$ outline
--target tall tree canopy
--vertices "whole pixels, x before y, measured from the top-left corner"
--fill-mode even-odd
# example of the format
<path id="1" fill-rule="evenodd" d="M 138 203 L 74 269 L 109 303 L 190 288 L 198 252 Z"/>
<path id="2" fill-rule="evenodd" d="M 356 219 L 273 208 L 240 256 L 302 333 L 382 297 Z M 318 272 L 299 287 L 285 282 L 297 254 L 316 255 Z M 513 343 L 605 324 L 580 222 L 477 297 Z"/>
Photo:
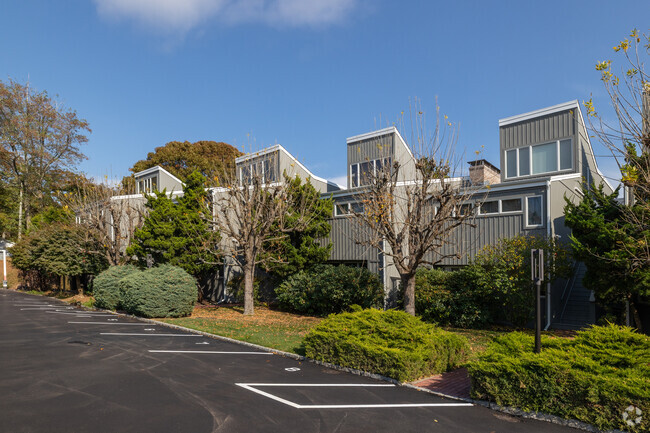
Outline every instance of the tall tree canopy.
<path id="1" fill-rule="evenodd" d="M 91 132 L 87 120 L 78 118 L 76 112 L 51 99 L 47 92 L 38 92 L 28 86 L 10 80 L 8 84 L 0 81 L 0 167 L 4 174 L 1 180 L 18 198 L 17 203 L 16 228 L 19 239 L 33 215 L 52 203 L 52 191 L 56 191 L 70 177 L 76 166 L 85 156 L 79 147 L 87 141 L 86 133 Z"/>
<path id="2" fill-rule="evenodd" d="M 155 148 L 154 152 L 148 153 L 147 158 L 136 162 L 130 170 L 133 174 L 155 166 L 160 166 L 184 182 L 192 172 L 197 171 L 205 177 L 208 186 L 215 186 L 219 183 L 218 179 L 223 179 L 225 174 L 229 174 L 234 171 L 235 163 L 235 158 L 243 154 L 227 143 L 211 141 L 198 141 L 194 143 L 176 141 L 172 141 L 163 146 Z"/>

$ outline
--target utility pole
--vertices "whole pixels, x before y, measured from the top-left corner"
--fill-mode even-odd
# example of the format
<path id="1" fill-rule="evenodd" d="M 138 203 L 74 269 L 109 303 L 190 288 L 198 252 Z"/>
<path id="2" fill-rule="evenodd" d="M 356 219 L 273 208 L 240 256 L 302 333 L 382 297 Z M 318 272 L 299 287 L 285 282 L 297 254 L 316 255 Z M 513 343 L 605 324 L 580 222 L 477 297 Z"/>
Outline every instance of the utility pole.
<path id="1" fill-rule="evenodd" d="M 544 253 L 543 249 L 531 249 L 531 278 L 535 286 L 536 304 L 535 338 L 535 344 L 534 353 L 541 353 L 541 347 L 541 286 L 544 279 Z"/>

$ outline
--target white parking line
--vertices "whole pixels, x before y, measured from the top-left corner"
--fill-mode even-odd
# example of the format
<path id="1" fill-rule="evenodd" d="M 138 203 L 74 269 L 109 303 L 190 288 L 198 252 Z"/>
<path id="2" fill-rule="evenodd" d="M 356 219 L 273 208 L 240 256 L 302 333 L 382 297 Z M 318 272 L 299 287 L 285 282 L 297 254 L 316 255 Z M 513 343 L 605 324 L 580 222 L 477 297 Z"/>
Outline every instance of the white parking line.
<path id="1" fill-rule="evenodd" d="M 108 316 L 105 314 L 99 314 L 81 313 L 83 312 L 75 313 L 70 312 L 50 311 L 44 311 L 47 313 L 55 314 L 74 315 L 78 317 L 103 316 Z"/>
<path id="2" fill-rule="evenodd" d="M 356 404 L 320 405 L 301 405 L 261 390 L 254 387 L 393 387 L 396 385 L 388 384 L 295 384 L 273 383 L 236 383 L 236 385 L 266 397 L 298 409 L 342 409 L 365 408 L 406 408 L 429 407 L 463 407 L 474 406 L 470 403 L 407 403 L 385 404 Z"/>
<path id="3" fill-rule="evenodd" d="M 81 321 L 68 321 L 68 323 L 73 324 L 87 324 L 108 325 L 122 325 L 127 326 L 125 325 L 138 326 L 146 326 L 150 324 L 144 323 L 125 323 L 113 322 Z"/>
<path id="4" fill-rule="evenodd" d="M 20 311 L 44 311 L 49 309 L 58 308 L 56 307 L 30 307 L 28 308 L 21 308 Z"/>
<path id="5" fill-rule="evenodd" d="M 148 352 L 155 353 L 187 353 L 210 354 L 231 354 L 254 355 L 274 355 L 270 352 L 256 352 L 234 351 L 215 351 L 193 350 L 148 350 Z"/>
<path id="6" fill-rule="evenodd" d="M 202 335 L 194 334 L 163 334 L 141 333 L 100 333 L 100 335 L 126 336 L 142 336 L 157 337 L 162 336 L 183 337 L 203 337 Z"/>

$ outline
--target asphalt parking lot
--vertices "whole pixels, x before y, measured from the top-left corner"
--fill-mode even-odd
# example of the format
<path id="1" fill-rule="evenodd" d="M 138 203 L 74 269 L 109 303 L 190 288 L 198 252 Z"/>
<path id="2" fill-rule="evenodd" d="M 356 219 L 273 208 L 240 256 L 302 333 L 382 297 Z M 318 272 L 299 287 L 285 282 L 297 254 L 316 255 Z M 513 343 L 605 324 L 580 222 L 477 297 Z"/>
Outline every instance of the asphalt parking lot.
<path id="1" fill-rule="evenodd" d="M 295 360 L 244 346 L 104 312 L 87 311 L 56 300 L 0 289 L 0 432 L 302 432 L 578 432 L 573 429 L 539 421 L 518 419 L 477 406 Z"/>

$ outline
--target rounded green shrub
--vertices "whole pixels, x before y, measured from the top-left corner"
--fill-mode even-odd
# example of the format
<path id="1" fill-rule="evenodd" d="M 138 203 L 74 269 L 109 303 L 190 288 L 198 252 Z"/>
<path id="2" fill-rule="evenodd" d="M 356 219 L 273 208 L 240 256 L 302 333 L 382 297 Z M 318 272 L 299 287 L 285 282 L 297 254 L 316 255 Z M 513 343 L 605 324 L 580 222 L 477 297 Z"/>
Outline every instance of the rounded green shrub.
<path id="1" fill-rule="evenodd" d="M 416 313 L 425 321 L 439 325 L 466 328 L 478 328 L 484 326 L 491 321 L 490 306 L 490 296 L 486 296 L 481 283 L 486 277 L 484 270 L 478 266 L 470 265 L 459 270 L 450 272 L 437 269 L 430 269 L 422 268 L 418 269 L 416 276 L 415 305 Z"/>
<path id="2" fill-rule="evenodd" d="M 129 265 L 112 266 L 95 277 L 93 281 L 93 293 L 95 300 L 95 306 L 102 308 L 114 310 L 121 307 L 121 294 L 119 285 L 119 281 L 123 278 L 129 275 L 140 272 L 135 266 Z"/>
<path id="3" fill-rule="evenodd" d="M 548 413 L 589 423 L 603 430 L 619 429 L 633 432 L 650 431 L 650 417 L 644 416 L 650 412 L 650 337 L 635 332 L 630 328 L 609 325 L 605 326 L 594 326 L 578 333 L 574 339 L 542 337 L 542 352 L 535 355 L 533 336 L 515 332 L 497 338 L 468 367 L 472 382 L 472 397 L 495 402 L 502 406 L 512 406 L 527 411 Z M 644 415 L 640 423 L 630 426 L 623 417 L 623 413 L 631 406 L 640 409 Z"/>
<path id="4" fill-rule="evenodd" d="M 280 307 L 290 311 L 305 314 L 323 315 L 345 311 L 355 304 L 365 308 L 378 307 L 382 305 L 384 290 L 378 276 L 364 268 L 328 265 L 317 265 L 310 269 L 291 276 L 280 285 L 275 291 Z"/>
<path id="5" fill-rule="evenodd" d="M 443 372 L 457 367 L 467 359 L 470 348 L 466 338 L 440 329 L 406 313 L 394 310 L 384 311 L 370 309 L 335 315 L 331 315 L 310 331 L 304 340 L 306 355 L 314 359 L 383 375 L 402 381 L 409 381 Z"/>
<path id="6" fill-rule="evenodd" d="M 120 280 L 120 288 L 122 296 L 122 306 L 128 312 L 135 315 L 146 317 L 179 317 L 191 314 L 195 303 L 198 297 L 198 291 L 196 282 L 193 277 L 181 268 L 170 265 L 162 265 L 137 273 L 131 274 Z"/>

